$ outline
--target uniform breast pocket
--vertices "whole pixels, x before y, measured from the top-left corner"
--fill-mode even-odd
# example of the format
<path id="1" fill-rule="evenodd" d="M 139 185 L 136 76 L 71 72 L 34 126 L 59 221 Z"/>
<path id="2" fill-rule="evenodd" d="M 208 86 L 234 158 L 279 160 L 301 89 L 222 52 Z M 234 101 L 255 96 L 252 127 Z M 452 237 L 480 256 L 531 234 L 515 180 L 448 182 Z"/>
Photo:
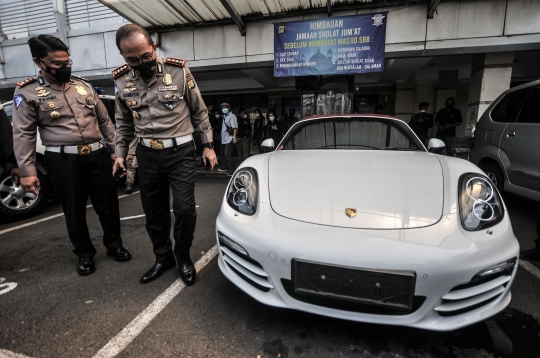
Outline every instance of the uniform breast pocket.
<path id="1" fill-rule="evenodd" d="M 83 98 L 76 97 L 77 101 L 78 101 L 82 108 L 82 111 L 85 116 L 95 116 L 96 111 L 95 106 L 96 108 L 96 102 L 94 98 L 90 96 Z"/>
<path id="2" fill-rule="evenodd" d="M 161 93 L 163 94 L 158 94 L 158 98 L 160 102 L 164 105 L 164 107 L 170 110 L 173 110 L 179 103 L 181 99 L 178 93 Z"/>
<path id="3" fill-rule="evenodd" d="M 43 102 L 39 104 L 39 114 L 40 122 L 44 124 L 51 125 L 55 125 L 63 123 L 70 119 L 69 112 L 65 107 L 64 109 L 64 104 L 60 101 L 49 101 L 47 102 Z"/>
<path id="4" fill-rule="evenodd" d="M 140 107 L 141 105 L 141 99 L 140 95 L 133 96 L 129 96 L 126 94 L 123 99 L 127 107 L 131 109 L 135 109 Z"/>

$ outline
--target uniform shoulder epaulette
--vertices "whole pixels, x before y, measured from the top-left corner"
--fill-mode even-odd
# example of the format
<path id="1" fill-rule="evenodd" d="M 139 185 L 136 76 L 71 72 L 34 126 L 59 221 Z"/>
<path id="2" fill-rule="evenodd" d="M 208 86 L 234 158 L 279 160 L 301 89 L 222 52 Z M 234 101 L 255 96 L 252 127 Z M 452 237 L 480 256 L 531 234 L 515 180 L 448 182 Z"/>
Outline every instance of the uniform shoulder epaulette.
<path id="1" fill-rule="evenodd" d="M 83 77 L 78 76 L 74 75 L 72 75 L 70 76 L 79 80 L 85 81 L 86 82 L 90 82 L 89 80 Z"/>
<path id="2" fill-rule="evenodd" d="M 122 75 L 123 74 L 129 71 L 129 66 L 126 64 L 123 65 L 112 71 L 112 77 L 115 79 Z"/>
<path id="3" fill-rule="evenodd" d="M 19 87 L 23 87 L 28 84 L 36 81 L 38 79 L 34 78 L 29 78 L 27 79 L 17 83 L 16 85 Z"/>
<path id="4" fill-rule="evenodd" d="M 184 67 L 186 62 L 185 60 L 181 59 L 174 58 L 168 57 L 165 59 L 165 63 L 172 65 L 178 66 L 180 67 Z"/>

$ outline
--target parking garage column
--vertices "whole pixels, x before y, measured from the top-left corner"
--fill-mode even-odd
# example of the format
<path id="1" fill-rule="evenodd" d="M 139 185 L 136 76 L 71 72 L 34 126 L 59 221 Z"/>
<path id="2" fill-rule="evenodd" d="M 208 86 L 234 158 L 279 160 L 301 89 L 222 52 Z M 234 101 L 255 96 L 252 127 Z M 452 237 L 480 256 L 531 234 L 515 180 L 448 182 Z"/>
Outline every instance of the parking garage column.
<path id="1" fill-rule="evenodd" d="M 513 52 L 481 54 L 473 56 L 470 86 L 468 100 L 468 111 L 464 116 L 466 125 L 472 127 L 485 111 L 499 95 L 510 87 L 514 54 Z"/>
<path id="2" fill-rule="evenodd" d="M 403 120 L 409 123 L 411 116 L 414 111 L 414 97 L 415 77 L 413 76 L 407 80 L 403 82 L 397 82 L 396 87 L 395 113 L 395 117 Z"/>

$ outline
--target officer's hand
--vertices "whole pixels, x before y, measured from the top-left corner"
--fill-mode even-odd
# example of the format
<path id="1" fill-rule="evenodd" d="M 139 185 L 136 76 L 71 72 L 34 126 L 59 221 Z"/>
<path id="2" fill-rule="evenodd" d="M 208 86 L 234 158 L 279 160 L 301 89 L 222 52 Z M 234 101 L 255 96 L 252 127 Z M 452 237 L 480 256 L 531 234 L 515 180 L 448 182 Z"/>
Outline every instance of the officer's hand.
<path id="1" fill-rule="evenodd" d="M 133 164 L 134 156 L 132 155 L 127 155 L 125 162 L 125 164 L 129 167 L 131 167 Z"/>
<path id="2" fill-rule="evenodd" d="M 17 168 L 13 168 L 10 174 L 12 182 L 13 182 L 16 186 L 20 184 L 18 182 L 19 178 L 19 169 Z"/>
<path id="3" fill-rule="evenodd" d="M 116 157 L 114 153 L 109 155 L 111 156 L 111 160 L 112 164 L 114 164 Z"/>
<path id="4" fill-rule="evenodd" d="M 40 182 L 37 176 L 31 176 L 27 177 L 21 177 L 20 180 L 21 185 L 26 192 L 30 192 L 36 195 L 40 194 L 39 193 L 40 187 Z"/>
<path id="5" fill-rule="evenodd" d="M 124 165 L 124 159 L 120 157 L 116 157 L 115 161 L 113 165 L 112 174 L 114 177 L 114 174 L 118 168 L 121 168 L 123 172 L 121 176 L 119 178 L 123 177 L 125 175 L 126 169 Z"/>
<path id="6" fill-rule="evenodd" d="M 213 149 L 206 147 L 203 150 L 202 156 L 202 160 L 204 165 L 209 165 L 212 170 L 217 163 L 217 160 L 216 155 Z"/>

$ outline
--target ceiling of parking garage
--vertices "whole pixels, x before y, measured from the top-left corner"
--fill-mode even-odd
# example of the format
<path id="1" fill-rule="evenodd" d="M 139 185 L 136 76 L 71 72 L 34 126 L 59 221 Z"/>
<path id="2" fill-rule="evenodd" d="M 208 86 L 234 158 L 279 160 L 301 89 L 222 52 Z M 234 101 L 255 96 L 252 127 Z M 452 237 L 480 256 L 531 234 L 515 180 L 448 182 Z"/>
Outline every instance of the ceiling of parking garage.
<path id="1" fill-rule="evenodd" d="M 162 0 L 158 1 L 138 0 L 98 0 L 125 18 L 144 27 L 156 29 L 188 27 L 207 24 L 234 22 L 235 13 L 244 21 L 303 14 L 311 12 L 324 12 L 353 9 L 372 8 L 384 6 L 405 5 L 417 3 L 427 3 L 429 0 L 331 0 L 329 9 L 327 0 Z"/>

